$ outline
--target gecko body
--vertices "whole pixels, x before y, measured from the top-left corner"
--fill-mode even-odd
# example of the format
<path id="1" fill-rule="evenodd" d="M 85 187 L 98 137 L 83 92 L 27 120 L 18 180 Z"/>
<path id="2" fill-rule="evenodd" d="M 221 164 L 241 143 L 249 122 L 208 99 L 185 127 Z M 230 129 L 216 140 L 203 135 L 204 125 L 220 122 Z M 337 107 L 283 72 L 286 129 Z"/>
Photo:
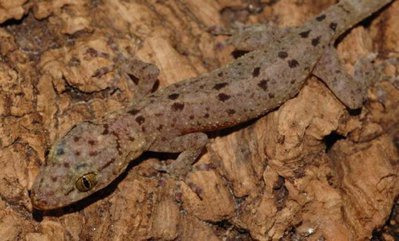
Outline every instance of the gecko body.
<path id="1" fill-rule="evenodd" d="M 207 141 L 206 132 L 233 126 L 266 114 L 297 94 L 310 74 L 321 76 L 332 69 L 331 65 L 335 60 L 335 55 L 329 50 L 334 42 L 341 34 L 366 17 L 388 4 L 392 0 L 343 0 L 300 27 L 290 29 L 276 34 L 271 43 L 266 43 L 229 64 L 206 74 L 179 82 L 134 101 L 127 111 L 112 114 L 103 120 L 79 123 L 54 144 L 32 188 L 32 203 L 36 209 L 54 209 L 73 203 L 105 187 L 124 171 L 130 161 L 138 157 L 145 151 L 168 152 L 180 153 L 172 167 L 183 172 L 197 158 Z M 362 85 L 349 79 L 337 82 L 336 78 L 326 78 L 325 82 L 341 101 L 351 108 L 358 108 L 362 105 L 364 89 Z M 323 70 L 320 62 L 329 67 Z"/>

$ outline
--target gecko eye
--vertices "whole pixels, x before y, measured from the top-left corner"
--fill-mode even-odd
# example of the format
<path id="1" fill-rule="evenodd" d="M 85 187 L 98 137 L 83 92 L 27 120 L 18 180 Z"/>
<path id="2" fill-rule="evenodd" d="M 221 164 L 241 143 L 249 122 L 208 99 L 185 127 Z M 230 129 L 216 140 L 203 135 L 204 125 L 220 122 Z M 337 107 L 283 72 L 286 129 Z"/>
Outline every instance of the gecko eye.
<path id="1" fill-rule="evenodd" d="M 81 192 L 86 192 L 92 189 L 97 183 L 96 174 L 92 172 L 90 173 L 84 174 L 84 175 L 78 178 L 75 184 L 76 188 Z"/>

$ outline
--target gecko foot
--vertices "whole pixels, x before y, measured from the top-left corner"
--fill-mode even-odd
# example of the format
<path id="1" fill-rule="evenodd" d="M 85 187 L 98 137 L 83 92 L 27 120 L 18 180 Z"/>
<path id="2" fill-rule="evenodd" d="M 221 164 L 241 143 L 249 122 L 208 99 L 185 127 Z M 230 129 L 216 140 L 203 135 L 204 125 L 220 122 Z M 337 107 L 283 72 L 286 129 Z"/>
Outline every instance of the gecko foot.
<path id="1" fill-rule="evenodd" d="M 160 172 L 165 173 L 178 180 L 180 180 L 184 179 L 189 172 L 192 171 L 192 164 L 196 161 L 198 157 L 201 153 L 202 149 L 199 149 L 195 150 L 187 150 L 181 153 L 176 160 L 173 160 L 170 164 L 166 164 L 164 161 L 162 164 L 158 164 L 154 166 L 155 169 Z"/>
<path id="2" fill-rule="evenodd" d="M 199 133 L 191 133 L 156 142 L 153 145 L 150 149 L 152 151 L 161 152 L 180 153 L 176 160 L 167 165 L 161 165 L 155 168 L 161 172 L 165 172 L 174 177 L 181 180 L 192 170 L 192 164 L 197 160 L 206 144 L 208 140 L 207 135 L 203 133 L 197 132 Z"/>

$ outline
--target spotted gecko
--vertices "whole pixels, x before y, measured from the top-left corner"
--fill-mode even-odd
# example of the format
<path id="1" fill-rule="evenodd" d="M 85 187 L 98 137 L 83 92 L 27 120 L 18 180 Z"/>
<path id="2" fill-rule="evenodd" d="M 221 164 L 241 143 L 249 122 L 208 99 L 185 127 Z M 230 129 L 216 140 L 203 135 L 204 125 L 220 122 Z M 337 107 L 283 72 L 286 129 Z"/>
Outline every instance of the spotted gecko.
<path id="1" fill-rule="evenodd" d="M 338 98 L 349 108 L 360 108 L 364 99 L 366 84 L 355 80 L 343 70 L 332 47 L 337 38 L 357 23 L 391 2 L 393 0 L 342 0 L 307 22 L 303 26 L 281 30 L 266 28 L 253 28 L 243 32 L 241 40 L 246 49 L 251 51 L 225 66 L 200 76 L 182 81 L 136 99 L 125 111 L 114 113 L 100 120 L 83 122 L 76 125 L 53 145 L 48 155 L 46 164 L 42 167 L 32 187 L 31 198 L 34 209 L 46 210 L 58 208 L 71 204 L 88 196 L 105 187 L 123 172 L 130 162 L 146 151 L 180 153 L 176 161 L 167 167 L 170 172 L 179 174 L 186 173 L 200 154 L 208 139 L 205 133 L 232 126 L 264 115 L 298 94 L 306 79 L 312 74 L 322 79 Z M 150 80 L 155 78 L 147 78 L 147 87 Z"/>

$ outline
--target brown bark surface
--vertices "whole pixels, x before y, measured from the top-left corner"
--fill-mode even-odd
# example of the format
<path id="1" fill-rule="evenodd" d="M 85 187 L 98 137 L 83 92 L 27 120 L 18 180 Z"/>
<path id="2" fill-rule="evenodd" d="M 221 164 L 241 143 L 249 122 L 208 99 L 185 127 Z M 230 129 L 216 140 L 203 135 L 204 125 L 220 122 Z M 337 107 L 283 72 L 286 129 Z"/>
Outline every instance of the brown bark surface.
<path id="1" fill-rule="evenodd" d="M 212 36 L 208 30 L 231 24 L 236 20 L 249 24 L 271 22 L 280 26 L 292 26 L 300 24 L 335 2 L 331 0 L 279 1 L 264 1 L 260 6 L 256 0 L 131 0 L 81 1 L 0 0 L 0 139 L 0 240 L 279 240 L 368 240 L 387 223 L 399 192 L 399 83 L 384 78 L 369 90 L 367 103 L 361 111 L 349 112 L 319 80 L 313 77 L 308 80 L 299 95 L 259 120 L 238 127 L 212 134 L 207 150 L 184 181 L 178 182 L 166 175 L 160 175 L 153 168 L 153 164 L 170 157 L 162 154 L 137 161 L 121 178 L 101 192 L 80 203 L 56 212 L 44 213 L 32 210 L 28 192 L 48 150 L 55 141 L 79 121 L 95 119 L 125 106 L 135 97 L 132 81 L 118 74 L 118 61 L 129 61 L 136 58 L 155 64 L 160 68 L 160 88 L 222 66 L 232 60 L 232 46 L 225 44 L 226 36 Z M 379 53 L 377 63 L 393 57 L 399 52 L 399 0 L 390 5 L 342 37 L 337 47 L 350 72 L 359 58 L 373 52 Z M 388 76 L 399 76 L 399 64 L 388 64 L 383 71 Z M 388 232 L 380 235 L 389 240 L 394 240 Z"/>

